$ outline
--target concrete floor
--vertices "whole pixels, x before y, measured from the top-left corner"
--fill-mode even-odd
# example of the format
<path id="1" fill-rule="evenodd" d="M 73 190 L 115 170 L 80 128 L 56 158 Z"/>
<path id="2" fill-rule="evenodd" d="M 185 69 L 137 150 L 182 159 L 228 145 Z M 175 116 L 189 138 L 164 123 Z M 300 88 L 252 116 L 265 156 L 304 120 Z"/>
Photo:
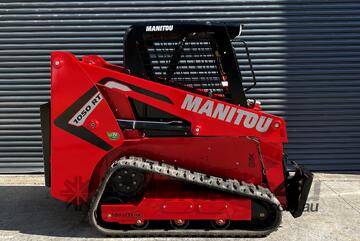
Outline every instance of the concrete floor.
<path id="1" fill-rule="evenodd" d="M 72 208 L 67 208 L 65 204 L 55 200 L 50 197 L 48 188 L 43 186 L 43 175 L 22 176 L 4 175 L 0 177 L 0 240 L 100 240 L 105 238 L 89 226 L 85 211 L 77 211 Z M 241 239 L 245 240 L 260 240 L 264 241 L 273 240 L 322 240 L 326 241 L 339 240 L 360 240 L 360 175 L 316 174 L 314 183 L 309 198 L 309 211 L 304 213 L 302 217 L 294 220 L 288 213 L 284 213 L 283 222 L 279 230 L 265 238 L 257 239 Z M 132 240 L 147 240 L 174 240 L 174 238 L 135 238 Z M 199 241 L 206 238 L 184 238 L 183 240 Z M 106 238 L 106 240 L 125 240 L 125 238 Z M 226 240 L 235 240 L 228 237 Z"/>

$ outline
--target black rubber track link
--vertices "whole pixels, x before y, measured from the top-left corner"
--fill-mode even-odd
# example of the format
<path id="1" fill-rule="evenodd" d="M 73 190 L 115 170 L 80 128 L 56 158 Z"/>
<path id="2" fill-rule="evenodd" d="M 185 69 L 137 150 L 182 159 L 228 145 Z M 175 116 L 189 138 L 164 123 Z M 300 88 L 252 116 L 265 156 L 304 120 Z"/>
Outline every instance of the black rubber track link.
<path id="1" fill-rule="evenodd" d="M 221 178 L 185 169 L 139 157 L 124 157 L 112 164 L 104 178 L 96 193 L 92 198 L 90 202 L 89 216 L 90 222 L 94 227 L 102 233 L 108 236 L 131 237 L 262 237 L 267 235 L 276 230 L 281 223 L 282 215 L 282 209 L 280 203 L 274 195 L 266 188 L 231 179 L 225 179 Z M 183 230 L 152 229 L 138 230 L 134 230 L 112 229 L 107 227 L 99 222 L 98 209 L 99 204 L 107 184 L 114 172 L 122 168 L 131 168 L 143 171 L 145 173 L 152 173 L 171 177 L 183 182 L 191 183 L 203 186 L 224 192 L 235 194 L 243 197 L 247 197 L 272 207 L 275 216 L 272 222 L 265 227 L 246 229 L 218 230 L 187 229 Z"/>

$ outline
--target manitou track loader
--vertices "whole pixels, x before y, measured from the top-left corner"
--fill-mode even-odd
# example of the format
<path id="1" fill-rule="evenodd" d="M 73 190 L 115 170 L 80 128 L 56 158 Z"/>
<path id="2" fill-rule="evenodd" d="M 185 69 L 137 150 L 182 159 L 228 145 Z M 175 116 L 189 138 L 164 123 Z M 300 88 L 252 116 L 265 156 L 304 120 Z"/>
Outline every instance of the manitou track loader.
<path id="1" fill-rule="evenodd" d="M 277 229 L 281 221 L 281 210 L 288 210 L 295 218 L 302 214 L 312 180 L 312 174 L 295 165 L 292 173 L 286 170 L 283 146 L 287 141 L 285 122 L 282 118 L 262 112 L 259 101 L 247 99 L 245 93 L 250 87 L 244 90 L 240 70 L 230 41 L 241 33 L 239 26 L 207 23 L 150 23 L 131 27 L 124 38 L 124 62 L 123 67 L 110 64 L 98 56 L 84 56 L 81 61 L 68 52 L 53 52 L 51 56 L 51 101 L 41 107 L 41 114 L 46 184 L 51 187 L 51 195 L 56 199 L 77 205 L 88 203 L 90 224 L 106 235 L 135 236 L 264 236 Z M 246 62 L 251 60 L 247 52 Z"/>

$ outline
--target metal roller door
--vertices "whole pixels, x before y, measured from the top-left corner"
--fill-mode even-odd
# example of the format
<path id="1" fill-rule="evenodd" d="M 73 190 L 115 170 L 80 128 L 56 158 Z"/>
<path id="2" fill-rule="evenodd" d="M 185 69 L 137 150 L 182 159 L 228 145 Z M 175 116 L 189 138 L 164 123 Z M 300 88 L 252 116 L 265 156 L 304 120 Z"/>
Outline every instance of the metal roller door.
<path id="1" fill-rule="evenodd" d="M 128 1 L 21 1 L 0 1 L 0 173 L 29 172 L 39 172 L 43 171 L 39 115 L 39 105 L 49 100 L 49 55 L 51 51 L 58 50 L 70 51 L 79 56 L 86 54 L 98 54 L 114 64 L 122 64 L 122 44 L 124 32 L 132 23 L 154 20 L 162 21 L 171 20 L 200 20 L 239 23 L 246 24 L 242 34 L 249 46 L 259 85 L 248 95 L 261 101 L 266 111 L 285 117 L 287 121 L 290 144 L 286 145 L 290 157 L 313 170 L 331 170 L 335 171 L 360 170 L 360 107 L 360 2 L 336 0 L 320 1 L 293 0 L 289 1 L 267 0 L 175 1 L 152 1 Z M 246 81 L 250 81 L 250 75 L 239 41 L 234 43 Z"/>

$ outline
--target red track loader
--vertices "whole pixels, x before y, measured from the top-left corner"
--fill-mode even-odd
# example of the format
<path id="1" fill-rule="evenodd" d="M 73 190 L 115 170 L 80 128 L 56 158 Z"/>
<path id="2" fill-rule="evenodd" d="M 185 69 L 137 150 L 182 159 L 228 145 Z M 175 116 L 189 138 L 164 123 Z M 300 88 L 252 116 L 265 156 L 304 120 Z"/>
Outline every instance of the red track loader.
<path id="1" fill-rule="evenodd" d="M 51 101 L 41 107 L 41 115 L 46 183 L 51 188 L 51 196 L 64 202 L 80 205 L 88 202 L 90 223 L 105 235 L 138 236 L 264 236 L 277 229 L 281 221 L 282 210 L 290 211 L 295 218 L 302 214 L 312 180 L 312 174 L 295 165 L 291 172 L 286 170 L 283 146 L 287 141 L 285 122 L 282 118 L 262 112 L 260 102 L 246 98 L 245 94 L 253 85 L 244 89 L 238 63 L 230 41 L 241 33 L 239 26 L 207 23 L 151 23 L 130 27 L 124 39 L 124 66 L 114 65 L 97 56 L 84 56 L 81 61 L 68 52 L 53 52 L 51 56 Z M 246 46 L 245 63 L 251 64 Z"/>

